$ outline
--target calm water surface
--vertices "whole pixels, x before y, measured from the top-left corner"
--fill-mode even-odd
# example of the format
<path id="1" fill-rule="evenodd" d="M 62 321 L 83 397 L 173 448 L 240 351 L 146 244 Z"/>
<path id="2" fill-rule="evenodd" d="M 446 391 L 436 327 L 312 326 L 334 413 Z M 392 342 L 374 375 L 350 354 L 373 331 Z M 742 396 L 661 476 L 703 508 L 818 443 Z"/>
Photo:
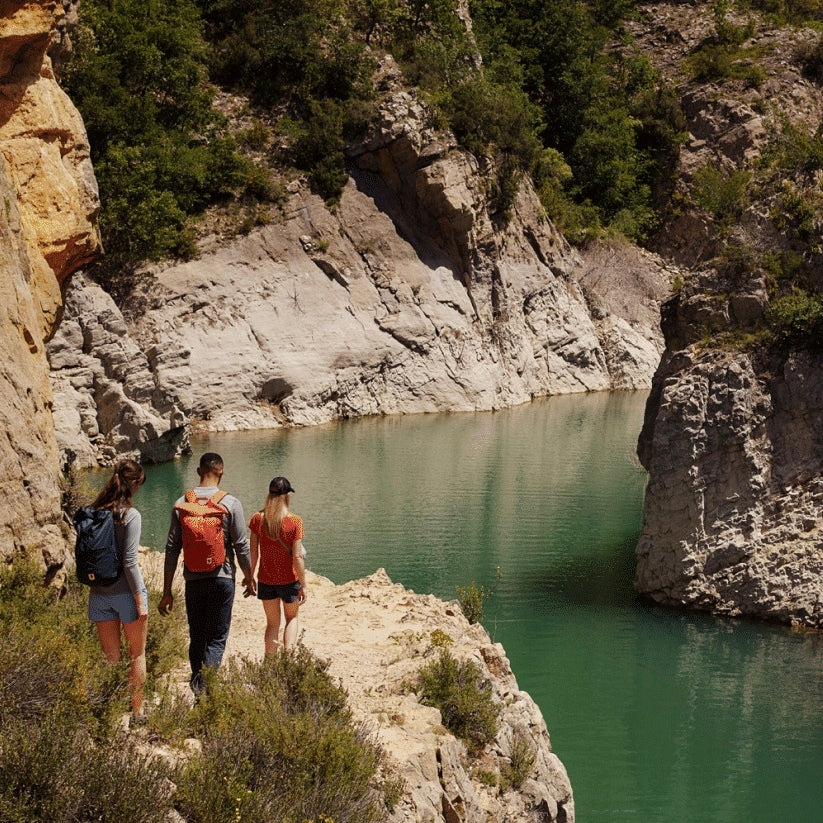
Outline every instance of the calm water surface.
<path id="1" fill-rule="evenodd" d="M 164 542 L 171 503 L 184 487 L 194 485 L 196 460 L 203 450 L 218 450 L 226 461 L 224 486 L 242 499 L 248 516 L 260 506 L 271 476 L 285 474 L 297 490 L 292 507 L 306 519 L 310 569 L 337 582 L 364 576 L 381 566 L 406 587 L 451 599 L 457 586 L 472 582 L 494 589 L 483 621 L 492 638 L 504 644 L 520 684 L 541 706 L 557 753 L 567 767 L 574 790 L 578 822 L 632 820 L 641 823 L 810 823 L 823 820 L 823 636 L 756 624 L 674 613 L 639 603 L 632 592 L 633 550 L 639 533 L 645 474 L 633 453 L 643 417 L 644 394 L 597 394 L 555 398 L 504 412 L 371 419 L 302 430 L 221 434 L 193 443 L 194 457 L 148 469 L 148 480 L 136 500 L 144 516 L 143 543 L 160 548 Z"/>

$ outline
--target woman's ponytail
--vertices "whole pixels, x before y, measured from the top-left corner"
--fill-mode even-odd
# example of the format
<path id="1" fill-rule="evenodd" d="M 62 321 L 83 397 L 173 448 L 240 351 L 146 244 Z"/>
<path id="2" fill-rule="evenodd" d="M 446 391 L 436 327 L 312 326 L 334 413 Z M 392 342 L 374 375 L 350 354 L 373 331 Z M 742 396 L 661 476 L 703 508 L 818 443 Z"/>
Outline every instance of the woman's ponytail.
<path id="1" fill-rule="evenodd" d="M 145 480 L 145 472 L 142 466 L 134 460 L 128 459 L 117 464 L 111 477 L 92 504 L 94 509 L 110 509 L 116 520 L 120 520 L 131 507 L 134 492 Z"/>

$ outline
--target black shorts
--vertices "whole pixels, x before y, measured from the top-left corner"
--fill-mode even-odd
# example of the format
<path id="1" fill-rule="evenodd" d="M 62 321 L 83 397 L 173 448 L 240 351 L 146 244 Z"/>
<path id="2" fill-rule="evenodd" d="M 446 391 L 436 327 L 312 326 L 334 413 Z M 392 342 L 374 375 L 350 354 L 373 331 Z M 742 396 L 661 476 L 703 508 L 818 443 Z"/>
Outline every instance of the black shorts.
<path id="1" fill-rule="evenodd" d="M 281 599 L 286 603 L 291 603 L 297 601 L 299 597 L 300 585 L 299 581 L 295 581 L 291 583 L 282 585 L 274 585 L 263 583 L 258 581 L 257 592 L 258 599 L 265 600 Z"/>

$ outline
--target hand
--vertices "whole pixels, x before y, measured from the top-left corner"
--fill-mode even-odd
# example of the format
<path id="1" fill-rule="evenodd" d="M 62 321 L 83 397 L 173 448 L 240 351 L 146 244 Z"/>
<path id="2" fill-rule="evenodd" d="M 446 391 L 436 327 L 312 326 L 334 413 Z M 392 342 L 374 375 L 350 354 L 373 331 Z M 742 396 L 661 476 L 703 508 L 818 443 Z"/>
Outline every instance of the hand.
<path id="1" fill-rule="evenodd" d="M 305 585 L 301 585 L 298 595 L 298 603 L 302 604 L 306 601 L 307 597 L 307 591 Z"/>
<path id="2" fill-rule="evenodd" d="M 146 602 L 142 595 L 137 595 L 135 598 L 137 608 L 138 618 L 144 617 L 148 617 L 148 607 Z"/>
<path id="3" fill-rule="evenodd" d="M 170 594 L 164 594 L 161 599 L 158 605 L 158 610 L 160 614 L 164 616 L 168 615 L 171 611 L 173 607 L 173 596 Z"/>
<path id="4" fill-rule="evenodd" d="M 243 584 L 245 588 L 244 597 L 255 596 L 257 592 L 256 591 L 256 583 L 253 576 L 252 578 L 247 577 L 243 579 Z"/>

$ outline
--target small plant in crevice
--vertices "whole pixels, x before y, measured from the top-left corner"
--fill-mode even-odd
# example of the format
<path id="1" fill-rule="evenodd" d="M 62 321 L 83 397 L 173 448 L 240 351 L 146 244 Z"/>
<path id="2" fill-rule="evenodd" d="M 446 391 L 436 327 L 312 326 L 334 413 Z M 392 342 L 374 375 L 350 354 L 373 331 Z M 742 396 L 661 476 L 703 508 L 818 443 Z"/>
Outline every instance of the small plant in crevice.
<path id="1" fill-rule="evenodd" d="M 532 775 L 536 762 L 536 749 L 533 743 L 525 733 L 519 732 L 515 736 L 512 744 L 509 763 L 505 764 L 502 775 L 506 783 L 514 789 L 518 789 L 527 778 Z"/>
<path id="2" fill-rule="evenodd" d="M 456 586 L 456 591 L 462 612 L 471 624 L 482 622 L 484 615 L 484 609 L 485 601 L 491 596 L 492 591 L 483 586 L 477 586 L 474 580 L 466 587 Z"/>

